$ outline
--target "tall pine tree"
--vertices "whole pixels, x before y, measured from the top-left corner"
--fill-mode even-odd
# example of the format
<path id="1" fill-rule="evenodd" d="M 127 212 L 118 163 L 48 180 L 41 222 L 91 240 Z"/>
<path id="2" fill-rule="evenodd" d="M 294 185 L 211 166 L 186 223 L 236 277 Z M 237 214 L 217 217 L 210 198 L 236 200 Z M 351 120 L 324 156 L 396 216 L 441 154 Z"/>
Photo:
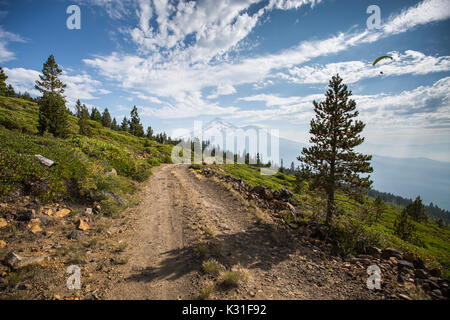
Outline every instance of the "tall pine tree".
<path id="1" fill-rule="evenodd" d="M 128 132 L 129 130 L 129 124 L 127 119 L 125 115 L 121 124 L 120 130 L 123 131 Z"/>
<path id="2" fill-rule="evenodd" d="M 313 101 L 315 118 L 310 121 L 311 147 L 303 148 L 302 155 L 296 158 L 304 164 L 306 171 L 312 172 L 312 186 L 319 188 L 327 194 L 327 208 L 326 223 L 331 225 L 333 214 L 335 210 L 335 193 L 338 189 L 354 197 L 360 196 L 363 191 L 371 186 L 370 176 L 360 177 L 359 173 L 367 174 L 373 171 L 370 165 L 371 156 L 355 152 L 354 148 L 361 144 L 364 140 L 360 135 L 366 125 L 362 121 L 353 119 L 360 114 L 356 110 L 356 102 L 349 98 L 352 94 L 337 74 L 329 81 L 329 89 L 325 95 L 325 101 L 319 102 Z"/>
<path id="3" fill-rule="evenodd" d="M 102 115 L 102 125 L 105 127 L 110 128 L 111 126 L 111 117 L 107 107 L 105 109 Z"/>
<path id="4" fill-rule="evenodd" d="M 82 106 L 82 105 L 79 99 L 76 102 L 75 106 L 76 110 L 76 114 L 74 115 L 78 118 L 81 118 Z"/>
<path id="5" fill-rule="evenodd" d="M 90 118 L 89 112 L 87 107 L 83 104 L 81 107 L 80 112 L 80 116 L 78 121 L 79 129 L 79 134 L 89 136 L 91 135 L 91 132 L 90 127 L 88 121 Z"/>
<path id="6" fill-rule="evenodd" d="M 53 55 L 50 55 L 48 59 L 43 66 L 42 75 L 39 75 L 40 80 L 35 81 L 35 88 L 40 91 L 43 95 L 39 100 L 39 110 L 38 129 L 40 134 L 42 134 L 47 130 L 55 136 L 64 136 L 67 132 L 67 117 L 68 115 L 63 94 L 66 86 L 58 77 L 61 75 L 62 71 L 56 63 Z"/>
<path id="7" fill-rule="evenodd" d="M 0 68 L 0 95 L 5 96 L 7 92 L 7 89 L 6 80 L 8 77 L 4 72 L 1 66 Z"/>
<path id="8" fill-rule="evenodd" d="M 98 109 L 96 107 L 92 107 L 90 118 L 92 120 L 97 122 L 102 123 L 102 116 Z"/>
<path id="9" fill-rule="evenodd" d="M 62 98 L 66 85 L 58 78 L 62 73 L 62 71 L 56 63 L 53 55 L 50 55 L 46 63 L 44 63 L 42 71 L 42 75 L 39 75 L 40 81 L 38 80 L 36 81 L 35 88 L 39 91 L 44 95 L 50 93 L 55 94 L 59 94 Z"/>
<path id="10" fill-rule="evenodd" d="M 131 115 L 129 127 L 129 132 L 134 135 L 139 137 L 143 137 L 144 135 L 144 130 L 142 124 L 140 123 L 140 119 L 138 113 L 137 108 L 138 107 L 134 106 L 130 114 Z"/>

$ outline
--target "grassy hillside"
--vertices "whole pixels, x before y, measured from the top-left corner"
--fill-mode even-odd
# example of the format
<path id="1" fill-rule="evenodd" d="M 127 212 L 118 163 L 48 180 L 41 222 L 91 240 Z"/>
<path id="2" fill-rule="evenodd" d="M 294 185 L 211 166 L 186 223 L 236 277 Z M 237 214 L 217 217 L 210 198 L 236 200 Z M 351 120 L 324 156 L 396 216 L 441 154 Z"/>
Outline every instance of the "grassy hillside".
<path id="1" fill-rule="evenodd" d="M 341 212 L 335 219 L 334 229 L 334 235 L 342 251 L 355 254 L 358 241 L 364 241 L 366 245 L 375 245 L 382 248 L 389 247 L 395 247 L 405 251 L 411 252 L 422 258 L 431 265 L 441 266 L 446 277 L 450 276 L 450 230 L 446 228 L 440 228 L 434 222 L 420 223 L 412 221 L 417 230 L 415 239 L 413 243 L 403 241 L 394 234 L 394 222 L 396 217 L 401 211 L 400 207 L 386 205 L 381 217 L 377 222 L 362 208 L 368 208 L 375 199 L 368 197 L 362 206 L 349 199 L 341 194 L 337 194 L 337 205 Z M 294 195 L 293 201 L 298 208 L 301 208 L 307 219 L 321 220 L 325 201 L 315 192 L 310 190 L 307 182 L 303 182 L 300 187 L 296 187 L 294 176 L 281 173 L 273 175 L 262 175 L 257 167 L 245 165 L 212 165 L 212 169 L 221 174 L 228 174 L 235 177 L 240 178 L 254 186 L 261 185 L 275 189 L 288 188 Z M 293 223 L 297 221 L 291 221 L 291 215 L 286 215 L 287 223 Z"/>
<path id="2" fill-rule="evenodd" d="M 113 214 L 129 203 L 131 194 L 136 190 L 138 183 L 148 178 L 151 173 L 151 167 L 170 161 L 171 145 L 164 145 L 146 138 L 138 138 L 128 133 L 111 130 L 94 121 L 89 121 L 92 134 L 89 138 L 78 134 L 78 118 L 69 115 L 69 133 L 67 138 L 63 139 L 47 135 L 41 136 L 37 135 L 38 108 L 37 103 L 15 98 L 0 97 L 0 197 L 18 189 L 24 189 L 46 202 L 53 202 L 62 199 L 101 203 L 104 213 Z M 33 155 L 38 154 L 55 161 L 56 165 L 49 168 L 40 164 Z"/>

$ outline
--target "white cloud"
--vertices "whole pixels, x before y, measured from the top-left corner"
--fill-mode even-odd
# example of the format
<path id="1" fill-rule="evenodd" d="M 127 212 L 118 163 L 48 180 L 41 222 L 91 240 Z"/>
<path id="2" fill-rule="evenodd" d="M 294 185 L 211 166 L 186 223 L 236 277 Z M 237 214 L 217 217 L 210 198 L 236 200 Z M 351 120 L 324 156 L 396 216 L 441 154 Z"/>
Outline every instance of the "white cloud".
<path id="1" fill-rule="evenodd" d="M 67 86 L 64 94 L 69 106 L 73 106 L 77 99 L 84 100 L 91 100 L 99 98 L 95 94 L 107 94 L 111 91 L 102 88 L 100 81 L 91 78 L 91 76 L 85 73 L 76 75 L 70 74 L 63 70 L 63 73 L 60 78 Z M 4 69 L 7 76 L 8 76 L 7 83 L 10 83 L 16 91 L 27 92 L 36 96 L 41 95 L 38 90 L 34 89 L 35 81 L 39 79 L 40 72 L 32 69 L 16 68 L 5 68 Z"/>
<path id="2" fill-rule="evenodd" d="M 387 59 L 381 61 L 372 67 L 372 61 L 349 61 L 345 62 L 331 63 L 324 65 L 316 65 L 290 68 L 286 73 L 279 73 L 278 76 L 283 79 L 296 83 L 327 83 L 332 76 L 339 73 L 346 83 L 354 83 L 362 79 L 378 77 L 382 75 L 389 76 L 395 76 L 408 74 L 417 75 L 427 74 L 437 72 L 450 71 L 450 56 L 435 57 L 426 55 L 420 52 L 412 50 L 408 50 L 403 54 L 395 52 L 391 52 L 393 60 Z"/>
<path id="3" fill-rule="evenodd" d="M 4 62 L 9 61 L 15 59 L 15 54 L 9 50 L 7 48 L 8 43 L 11 42 L 26 42 L 26 40 L 20 36 L 16 34 L 6 31 L 0 26 L 0 62 Z"/>
<path id="4" fill-rule="evenodd" d="M 383 25 L 383 32 L 390 34 L 397 34 L 408 30 L 416 26 L 447 19 L 450 17 L 450 1 L 446 0 L 426 0 L 410 8 L 404 10 L 399 14 L 390 18 L 387 23 Z"/>
<path id="5" fill-rule="evenodd" d="M 236 89 L 230 84 L 219 84 L 216 89 L 212 94 L 207 97 L 208 99 L 212 99 L 216 98 L 221 95 L 230 95 L 236 93 Z"/>
<path id="6" fill-rule="evenodd" d="M 419 128 L 444 127 L 450 130 L 450 77 L 445 77 L 428 86 L 420 86 L 412 90 L 407 90 L 394 95 L 383 94 L 369 95 L 355 95 L 351 97 L 357 104 L 357 108 L 360 112 L 360 118 L 371 126 L 379 128 Z M 259 101 L 264 102 L 266 106 L 272 108 L 252 110 L 241 109 L 233 113 L 232 118 L 249 118 L 253 121 L 271 120 L 273 121 L 282 120 L 294 123 L 303 123 L 313 117 L 313 100 L 320 101 L 324 99 L 324 94 L 317 95 L 282 97 L 274 95 L 261 94 L 242 98 L 239 100 L 248 101 Z"/>

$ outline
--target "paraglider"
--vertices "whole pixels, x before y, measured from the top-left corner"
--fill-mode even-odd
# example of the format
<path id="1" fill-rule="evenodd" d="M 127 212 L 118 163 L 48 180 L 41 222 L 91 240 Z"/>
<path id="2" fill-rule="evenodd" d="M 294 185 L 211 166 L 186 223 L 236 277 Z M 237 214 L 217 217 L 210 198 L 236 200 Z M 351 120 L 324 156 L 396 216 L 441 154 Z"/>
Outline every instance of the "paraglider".
<path id="1" fill-rule="evenodd" d="M 382 56 L 378 58 L 373 62 L 373 64 L 371 65 L 375 66 L 375 64 L 376 64 L 380 61 L 384 59 L 389 58 L 392 60 L 394 59 L 390 56 Z"/>

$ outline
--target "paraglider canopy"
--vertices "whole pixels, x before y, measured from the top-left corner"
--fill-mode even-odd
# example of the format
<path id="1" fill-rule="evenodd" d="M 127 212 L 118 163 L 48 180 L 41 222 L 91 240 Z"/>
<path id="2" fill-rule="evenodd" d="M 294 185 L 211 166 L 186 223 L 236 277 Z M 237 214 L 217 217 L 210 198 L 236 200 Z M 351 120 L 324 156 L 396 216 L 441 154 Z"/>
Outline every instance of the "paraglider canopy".
<path id="1" fill-rule="evenodd" d="M 389 58 L 392 60 L 394 59 L 390 56 L 382 56 L 378 58 L 373 62 L 373 66 L 375 66 L 375 64 L 384 59 Z"/>

